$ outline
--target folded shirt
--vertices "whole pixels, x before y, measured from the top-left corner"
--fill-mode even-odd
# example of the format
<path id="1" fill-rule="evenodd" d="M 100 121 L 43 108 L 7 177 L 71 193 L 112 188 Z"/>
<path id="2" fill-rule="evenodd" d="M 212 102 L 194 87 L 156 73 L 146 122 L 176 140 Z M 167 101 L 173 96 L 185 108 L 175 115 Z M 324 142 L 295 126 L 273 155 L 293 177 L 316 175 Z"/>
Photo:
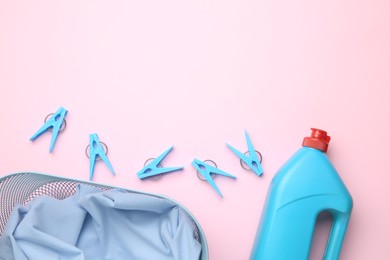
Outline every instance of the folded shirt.
<path id="1" fill-rule="evenodd" d="M 87 259 L 100 260 L 142 259 L 163 260 L 186 260 L 199 259 L 201 254 L 201 245 L 196 238 L 195 225 L 183 209 L 171 201 L 154 196 L 114 189 L 106 191 L 87 185 L 79 185 L 75 194 L 63 200 L 59 200 L 48 196 L 39 196 L 25 206 L 16 205 L 0 239 L 0 260 L 40 260 L 44 259 L 57 260 L 82 260 Z"/>

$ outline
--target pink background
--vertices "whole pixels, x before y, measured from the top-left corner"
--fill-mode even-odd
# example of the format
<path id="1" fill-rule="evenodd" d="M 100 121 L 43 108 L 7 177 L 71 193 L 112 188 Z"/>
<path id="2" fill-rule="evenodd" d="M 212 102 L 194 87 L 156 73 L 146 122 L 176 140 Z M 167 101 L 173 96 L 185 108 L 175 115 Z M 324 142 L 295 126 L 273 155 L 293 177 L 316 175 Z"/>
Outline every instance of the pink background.
<path id="1" fill-rule="evenodd" d="M 21 171 L 34 171 L 83 180 L 89 179 L 89 162 L 84 153 L 89 134 L 96 132 L 109 147 L 109 158 L 118 174 L 114 178 L 102 162 L 97 164 L 94 181 L 101 183 L 167 195 L 184 204 L 198 219 L 206 233 L 211 260 L 248 259 L 268 187 L 275 172 L 301 144 L 302 138 L 310 133 L 310 126 L 326 129 L 332 137 L 328 154 L 354 198 L 354 209 L 340 260 L 390 259 L 390 207 L 389 119 L 390 103 L 390 2 L 385 0 L 361 1 L 319 1 L 315 0 L 281 1 L 46 1 L 1 0 L 0 5 L 0 176 Z M 68 128 L 59 136 L 53 154 L 48 153 L 51 134 L 45 134 L 34 142 L 28 140 L 40 126 L 45 116 L 62 106 L 68 109 Z M 165 176 L 158 180 L 140 181 L 135 174 L 147 159 L 158 155 L 171 145 L 176 147 L 164 162 L 164 166 L 185 166 L 184 171 Z M 246 147 L 244 129 L 249 132 L 255 147 L 263 154 L 264 175 L 260 178 L 242 169 L 237 158 L 226 148 L 226 142 L 245 152 Z M 207 183 L 199 181 L 190 164 L 193 158 L 215 160 L 220 168 L 238 176 L 237 180 L 217 177 L 216 182 L 224 195 L 222 200 Z M 315 243 L 311 259 L 320 259 L 322 243 Z"/>

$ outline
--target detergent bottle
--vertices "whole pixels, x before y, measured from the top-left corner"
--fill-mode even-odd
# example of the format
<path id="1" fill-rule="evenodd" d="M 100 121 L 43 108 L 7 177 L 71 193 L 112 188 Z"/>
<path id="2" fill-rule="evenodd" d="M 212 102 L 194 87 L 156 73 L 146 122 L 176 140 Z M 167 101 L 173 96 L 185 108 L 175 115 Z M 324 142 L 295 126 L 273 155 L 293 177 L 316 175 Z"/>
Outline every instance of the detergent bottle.
<path id="1" fill-rule="evenodd" d="M 302 146 L 280 169 L 271 181 L 251 255 L 251 260 L 308 260 L 317 217 L 322 212 L 328 212 L 332 215 L 333 221 L 323 258 L 325 260 L 337 260 L 339 256 L 352 209 L 352 197 L 335 169 L 326 154 L 330 138 L 324 130 L 312 128 L 311 137 L 304 138 Z"/>

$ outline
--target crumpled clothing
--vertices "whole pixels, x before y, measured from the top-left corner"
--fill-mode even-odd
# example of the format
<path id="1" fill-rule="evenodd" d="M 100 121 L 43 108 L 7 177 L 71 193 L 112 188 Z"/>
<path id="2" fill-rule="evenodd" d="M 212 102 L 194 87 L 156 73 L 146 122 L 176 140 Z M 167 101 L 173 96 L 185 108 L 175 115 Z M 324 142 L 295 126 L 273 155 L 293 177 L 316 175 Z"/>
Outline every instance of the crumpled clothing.
<path id="1" fill-rule="evenodd" d="M 40 260 L 44 259 L 59 260 L 82 260 L 87 259 L 100 260 L 143 259 L 162 260 L 184 260 L 200 259 L 201 246 L 195 237 L 194 223 L 190 220 L 188 214 L 172 201 L 154 196 L 137 193 L 131 193 L 117 189 L 105 191 L 88 185 L 79 185 L 75 194 L 63 200 L 59 200 L 48 196 L 38 196 L 25 206 L 16 205 L 0 239 L 0 260 Z"/>

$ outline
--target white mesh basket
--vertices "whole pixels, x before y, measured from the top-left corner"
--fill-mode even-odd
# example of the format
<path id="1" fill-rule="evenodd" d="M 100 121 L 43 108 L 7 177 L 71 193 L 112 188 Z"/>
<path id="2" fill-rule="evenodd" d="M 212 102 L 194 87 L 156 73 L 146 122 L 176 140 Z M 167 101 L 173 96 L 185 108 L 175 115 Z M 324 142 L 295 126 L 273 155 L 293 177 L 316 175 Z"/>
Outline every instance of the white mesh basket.
<path id="1" fill-rule="evenodd" d="M 54 176 L 29 172 L 24 172 L 6 176 L 0 179 L 0 236 L 1 236 L 12 211 L 16 204 L 20 204 L 24 205 L 37 196 L 45 195 L 60 199 L 64 199 L 72 195 L 76 192 L 76 188 L 78 184 L 84 184 L 93 186 L 105 190 L 117 187 L 115 187 L 75 180 L 68 179 Z M 191 219 L 194 226 L 194 237 L 202 244 L 202 249 L 201 260 L 205 260 L 208 259 L 208 250 L 205 236 L 199 224 L 187 209 L 173 201 L 176 204 L 186 211 L 190 220 Z M 172 201 L 168 198 L 158 195 L 146 193 L 141 193 L 148 196 L 154 196 Z M 125 189 L 121 189 L 130 192 L 141 192 Z"/>

